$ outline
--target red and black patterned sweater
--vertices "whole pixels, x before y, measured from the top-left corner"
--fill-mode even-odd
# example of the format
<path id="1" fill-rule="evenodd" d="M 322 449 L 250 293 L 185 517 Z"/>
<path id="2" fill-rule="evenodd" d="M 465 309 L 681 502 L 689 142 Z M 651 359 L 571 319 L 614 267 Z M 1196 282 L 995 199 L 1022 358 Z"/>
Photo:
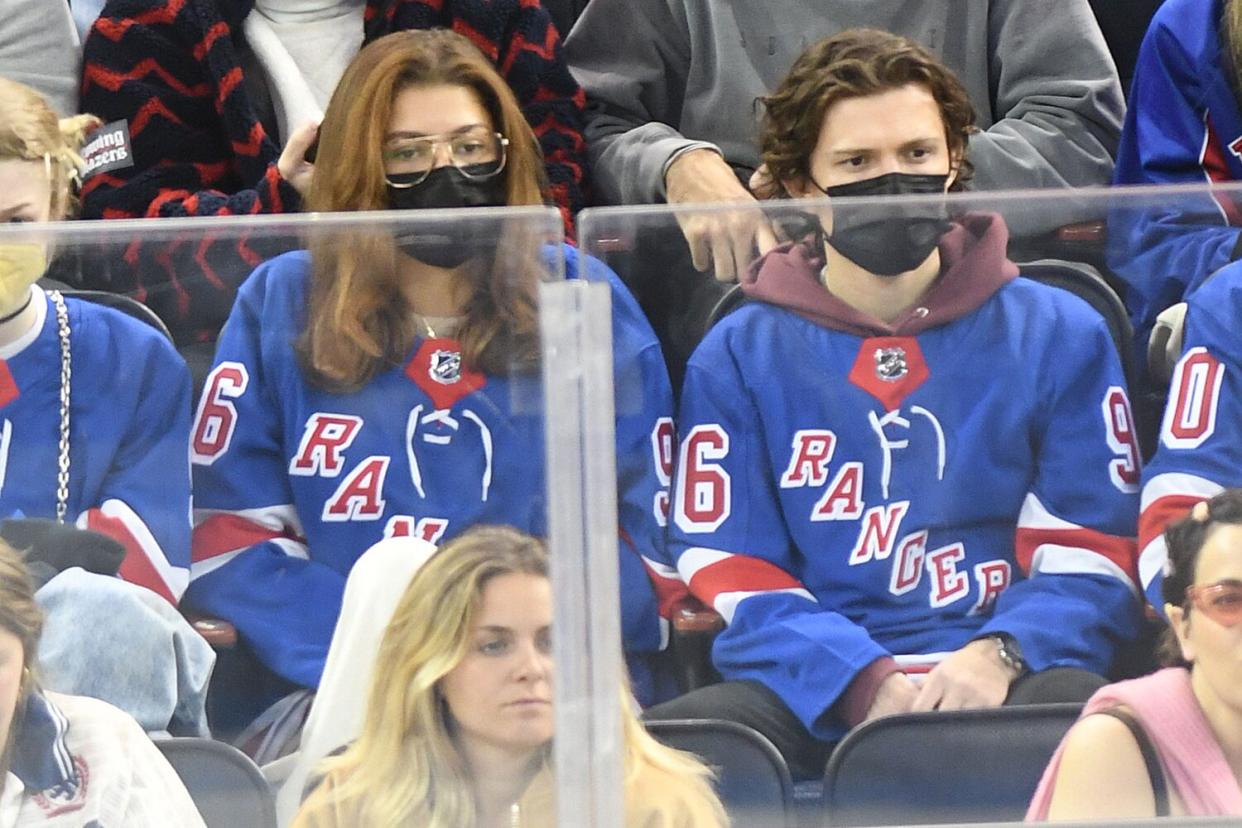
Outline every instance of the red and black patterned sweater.
<path id="1" fill-rule="evenodd" d="M 82 191 L 82 216 L 88 218 L 219 216 L 290 212 L 299 209 L 300 197 L 276 170 L 281 147 L 264 129 L 243 78 L 241 51 L 237 39 L 255 0 L 109 0 L 85 42 L 81 110 L 110 121 L 128 119 L 135 166 L 92 176 Z M 492 60 L 513 89 L 541 143 L 551 192 L 569 228 L 573 212 L 582 206 L 585 151 L 582 134 L 584 95 L 567 68 L 559 36 L 540 0 L 366 0 L 365 43 L 397 30 L 446 27 L 466 36 Z M 168 323 L 179 343 L 212 340 L 229 311 L 238 284 L 270 251 L 271 244 L 240 242 L 200 242 L 130 245 L 101 267 L 83 267 L 85 286 L 130 294 L 147 303 Z"/>

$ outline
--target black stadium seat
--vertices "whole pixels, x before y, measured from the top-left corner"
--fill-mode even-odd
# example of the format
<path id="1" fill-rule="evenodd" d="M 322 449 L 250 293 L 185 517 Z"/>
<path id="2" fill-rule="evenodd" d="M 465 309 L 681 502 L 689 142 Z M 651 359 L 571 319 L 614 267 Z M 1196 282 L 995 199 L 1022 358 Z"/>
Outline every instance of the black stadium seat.
<path id="1" fill-rule="evenodd" d="M 716 775 L 715 787 L 729 815 L 733 828 L 794 828 L 793 786 L 786 762 L 768 739 L 749 727 L 733 722 L 706 719 L 651 721 L 644 723 L 649 732 L 663 744 L 700 756 Z"/>
<path id="2" fill-rule="evenodd" d="M 1082 707 L 1076 704 L 1053 704 L 895 715 L 874 720 L 851 731 L 834 750 L 826 768 L 823 804 L 826 826 L 912 825 L 1021 820 L 1049 760 Z"/>

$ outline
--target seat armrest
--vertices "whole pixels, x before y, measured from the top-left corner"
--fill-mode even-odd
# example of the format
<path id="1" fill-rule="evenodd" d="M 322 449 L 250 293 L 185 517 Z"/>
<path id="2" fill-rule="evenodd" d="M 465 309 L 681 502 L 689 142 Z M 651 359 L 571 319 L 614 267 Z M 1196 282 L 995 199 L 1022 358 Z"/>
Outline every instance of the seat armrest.
<path id="1" fill-rule="evenodd" d="M 186 617 L 195 631 L 215 650 L 231 649 L 237 645 L 238 637 L 236 629 L 230 622 L 220 619 L 188 613 Z"/>

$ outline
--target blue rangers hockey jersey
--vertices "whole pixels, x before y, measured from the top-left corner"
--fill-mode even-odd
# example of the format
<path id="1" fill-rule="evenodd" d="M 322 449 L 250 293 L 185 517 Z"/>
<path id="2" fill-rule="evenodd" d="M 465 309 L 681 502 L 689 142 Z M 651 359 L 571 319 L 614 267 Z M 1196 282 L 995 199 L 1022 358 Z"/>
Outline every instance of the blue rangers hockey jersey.
<path id="1" fill-rule="evenodd" d="M 305 322 L 310 254 L 296 251 L 264 263 L 244 284 L 220 339 L 193 432 L 196 529 L 194 534 L 192 582 L 186 598 L 194 607 L 230 620 L 264 663 L 276 673 L 303 686 L 317 687 L 351 565 L 366 549 L 389 534 L 414 534 L 440 543 L 477 523 L 507 524 L 539 535 L 545 532 L 543 403 L 540 375 L 485 376 L 463 368 L 455 340 L 417 338 L 404 365 L 382 372 L 357 393 L 332 393 L 307 384 L 291 344 Z M 612 287 L 617 398 L 617 443 L 623 630 L 629 653 L 656 651 L 662 645 L 655 587 L 643 559 L 657 566 L 664 557 L 663 531 L 672 461 L 671 392 L 658 343 L 632 297 L 607 270 Z M 579 270 L 576 251 L 564 247 L 568 272 Z M 595 261 L 590 275 L 599 279 L 607 269 Z M 661 590 L 680 586 L 660 578 Z"/>
<path id="2" fill-rule="evenodd" d="M 819 286 L 819 261 L 803 245 L 770 253 L 758 271 L 757 293 L 784 268 L 784 290 L 766 293 L 786 305 L 747 303 L 712 328 L 689 362 L 678 421 L 680 445 L 670 524 L 670 551 L 691 591 L 722 614 L 728 625 L 715 642 L 714 661 L 726 679 L 756 679 L 775 691 L 816 737 L 835 740 L 846 728 L 829 710 L 862 668 L 890 654 L 915 673 L 974 639 L 993 632 L 1012 635 L 1033 671 L 1067 665 L 1104 672 L 1118 643 L 1133 637 L 1138 618 L 1133 568 L 1139 461 L 1119 358 L 1099 315 L 1070 294 L 1013 276 L 998 219 L 972 218 L 969 233 L 959 226 L 940 245 L 945 270 L 919 306 L 891 326 L 855 311 Z M 992 255 L 980 255 L 973 233 L 991 243 Z"/>
<path id="3" fill-rule="evenodd" d="M 1167 551 L 1162 533 L 1168 524 L 1185 516 L 1195 503 L 1215 496 L 1226 488 L 1242 486 L 1242 284 L 1242 263 L 1234 263 L 1219 271 L 1189 298 L 1184 330 L 1183 353 L 1173 373 L 1157 451 L 1143 474 L 1142 509 L 1139 527 L 1139 572 L 1151 605 L 1163 613 L 1161 586 Z"/>
<path id="4" fill-rule="evenodd" d="M 119 575 L 176 603 L 189 582 L 190 532 L 190 470 L 186 447 L 189 435 L 191 379 L 183 361 L 163 335 L 146 324 L 100 305 L 66 298 L 70 330 L 71 378 L 69 493 L 66 521 L 110 535 L 126 548 Z M 61 355 L 54 305 L 41 288 L 31 287 L 38 318 L 28 335 L 0 349 L 0 516 L 55 518 L 57 505 Z"/>
<path id="5" fill-rule="evenodd" d="M 1140 49 L 1114 175 L 1115 184 L 1217 184 L 1242 180 L 1242 117 L 1220 28 L 1223 12 L 1222 0 L 1168 0 L 1156 11 Z M 1109 263 L 1128 285 L 1127 300 L 1141 344 L 1157 313 L 1178 301 L 1212 273 L 1240 255 L 1242 207 L 1235 196 L 1151 196 L 1135 202 L 1118 201 L 1109 218 Z"/>

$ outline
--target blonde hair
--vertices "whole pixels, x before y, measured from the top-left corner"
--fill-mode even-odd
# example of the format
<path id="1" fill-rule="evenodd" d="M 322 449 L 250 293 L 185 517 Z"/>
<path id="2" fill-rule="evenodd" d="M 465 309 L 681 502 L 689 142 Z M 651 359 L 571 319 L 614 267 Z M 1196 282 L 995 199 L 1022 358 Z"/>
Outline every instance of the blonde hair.
<path id="1" fill-rule="evenodd" d="M 354 825 L 417 825 L 421 828 L 473 828 L 477 819 L 472 781 L 449 727 L 447 711 L 438 690 L 439 682 L 463 660 L 486 584 L 505 574 L 527 574 L 548 578 L 548 556 L 543 542 L 513 528 L 480 526 L 472 528 L 443 546 L 412 578 L 386 630 L 377 655 L 375 672 L 360 736 L 345 752 L 320 764 L 325 779 L 304 804 L 299 817 L 334 812 L 348 813 Z M 621 690 L 627 784 L 644 770 L 654 770 L 681 788 L 684 800 L 709 799 L 719 825 L 726 825 L 723 811 L 709 785 L 709 770 L 694 757 L 663 746 L 647 733 L 635 714 L 631 693 Z M 550 744 L 543 759 L 550 760 Z"/>
<path id="2" fill-rule="evenodd" d="M 33 689 L 33 672 L 43 621 L 42 612 L 34 598 L 34 589 L 22 558 L 9 544 L 0 539 L 0 628 L 18 639 L 23 649 L 23 679 L 18 700 L 18 711 L 10 725 L 8 737 L 4 744 L 0 744 L 0 790 L 9 766 L 11 748 L 20 725 L 19 719 L 25 698 Z"/>
<path id="3" fill-rule="evenodd" d="M 382 152 L 395 100 L 404 89 L 420 86 L 459 86 L 470 90 L 489 115 L 494 126 L 509 142 L 503 175 L 507 206 L 543 205 L 544 168 L 538 141 L 509 86 L 468 38 L 447 30 L 408 30 L 387 35 L 364 47 L 351 63 L 334 92 L 320 128 L 315 172 L 307 199 L 309 210 L 331 212 L 387 209 L 389 205 Z M 313 383 L 333 391 L 356 391 L 382 370 L 403 360 L 416 335 L 411 309 L 398 289 L 397 252 L 391 235 L 358 233 L 349 235 L 319 234 L 311 240 L 312 275 L 307 324 L 296 345 L 303 368 Z M 536 268 L 519 264 L 538 260 L 536 247 L 515 239 L 501 239 L 513 251 L 467 269 L 472 290 L 458 338 L 465 367 L 494 374 L 504 372 L 512 361 L 529 358 L 535 349 L 537 321 L 534 293 L 538 277 Z"/>
<path id="4" fill-rule="evenodd" d="M 94 115 L 80 115 L 59 119 L 41 95 L 29 86 L 0 77 L 0 160 L 14 159 L 43 162 L 51 185 L 50 219 L 55 220 L 67 218 L 77 207 L 75 194 L 80 184 L 80 176 L 84 163 L 79 152 L 88 133 L 102 124 L 101 120 Z"/>
<path id="5" fill-rule="evenodd" d="M 507 527 L 475 527 L 446 544 L 415 574 L 396 608 L 380 644 L 372 686 L 368 695 L 367 714 L 358 740 L 344 753 L 323 763 L 327 783 L 319 788 L 303 809 L 347 807 L 361 825 L 417 825 L 426 828 L 464 828 L 475 823 L 475 805 L 470 777 L 450 731 L 438 684 L 464 658 L 485 585 L 495 577 L 516 572 L 548 577 L 547 553 L 539 540 Z"/>
<path id="6" fill-rule="evenodd" d="M 1225 0 L 1220 28 L 1220 47 L 1227 57 L 1227 67 L 1232 70 L 1232 76 L 1227 79 L 1236 96 L 1242 93 L 1242 34 L 1242 0 Z"/>

